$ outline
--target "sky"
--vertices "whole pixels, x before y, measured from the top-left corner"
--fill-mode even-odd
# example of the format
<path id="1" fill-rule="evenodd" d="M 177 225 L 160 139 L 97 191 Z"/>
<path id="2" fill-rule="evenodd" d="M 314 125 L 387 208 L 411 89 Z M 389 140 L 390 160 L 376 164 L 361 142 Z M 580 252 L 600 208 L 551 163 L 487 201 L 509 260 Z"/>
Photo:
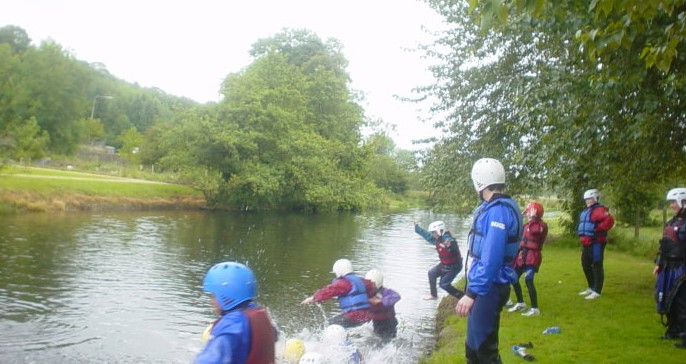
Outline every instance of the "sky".
<path id="1" fill-rule="evenodd" d="M 202 103 L 219 100 L 219 85 L 228 74 L 239 72 L 253 61 L 248 54 L 252 44 L 259 39 L 272 37 L 284 28 L 304 28 L 312 31 L 322 39 L 337 38 L 343 45 L 343 54 L 349 60 L 348 72 L 352 80 L 351 87 L 364 93 L 367 99 L 362 103 L 368 117 L 397 125 L 397 130 L 388 132 L 399 148 L 415 150 L 427 145 L 412 145 L 412 140 L 436 136 L 438 132 L 418 118 L 427 117 L 424 106 L 398 101 L 395 96 L 411 96 L 412 87 L 434 83 L 427 68 L 431 61 L 422 58 L 421 53 L 407 51 L 434 39 L 422 27 L 434 32 L 442 28 L 442 20 L 428 5 L 418 0 L 352 0 L 342 1 L 320 0 L 165 0 L 5 0 L 0 15 L 0 26 L 15 25 L 25 29 L 35 46 L 50 38 L 81 61 L 102 63 L 115 77 L 146 87 L 156 87 L 172 95 L 184 96 Z"/>

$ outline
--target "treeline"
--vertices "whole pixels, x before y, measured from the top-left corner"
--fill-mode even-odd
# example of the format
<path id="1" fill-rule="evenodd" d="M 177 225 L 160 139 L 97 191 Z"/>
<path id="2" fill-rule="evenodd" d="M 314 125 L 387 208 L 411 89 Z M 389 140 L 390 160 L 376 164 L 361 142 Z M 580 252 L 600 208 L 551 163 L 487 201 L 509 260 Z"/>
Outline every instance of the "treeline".
<path id="1" fill-rule="evenodd" d="M 323 41 L 308 30 L 286 30 L 272 37 L 256 41 L 251 49 L 252 63 L 242 71 L 227 75 L 221 87 L 221 102 L 203 104 L 125 82 L 108 73 L 105 66 L 78 61 L 54 41 L 44 42 L 36 47 L 23 29 L 16 26 L 0 27 L 0 151 L 4 159 L 19 160 L 73 154 L 81 144 L 104 143 L 115 146 L 122 157 L 132 165 L 155 166 L 155 171 L 165 171 L 177 181 L 203 190 L 209 206 L 236 209 L 355 210 L 382 205 L 390 193 L 403 194 L 408 188 L 416 162 L 412 152 L 397 149 L 390 138 L 381 131 L 363 139 L 361 128 L 379 128 L 378 122 L 368 121 L 360 104 L 361 95 L 350 88 L 350 81 L 340 43 L 334 39 Z"/>
<path id="2" fill-rule="evenodd" d="M 663 203 L 667 189 L 686 185 L 686 75 L 686 9 L 682 1 L 661 1 L 647 2 L 612 0 L 584 1 L 515 0 L 507 2 L 426 0 L 443 17 L 448 27 L 433 44 L 425 47 L 428 55 L 439 60 L 432 69 L 437 83 L 416 89 L 422 97 L 437 97 L 433 111 L 442 118 L 437 125 L 445 132 L 425 160 L 424 181 L 440 204 L 468 208 L 472 205 L 474 193 L 469 180 L 471 164 L 480 157 L 492 157 L 502 159 L 508 170 L 510 193 L 523 196 L 539 194 L 543 191 L 552 191 L 565 201 L 564 209 L 576 217 L 583 204 L 582 194 L 585 189 L 599 188 L 604 200 L 621 220 L 637 227 L 650 222 L 648 213 Z"/>

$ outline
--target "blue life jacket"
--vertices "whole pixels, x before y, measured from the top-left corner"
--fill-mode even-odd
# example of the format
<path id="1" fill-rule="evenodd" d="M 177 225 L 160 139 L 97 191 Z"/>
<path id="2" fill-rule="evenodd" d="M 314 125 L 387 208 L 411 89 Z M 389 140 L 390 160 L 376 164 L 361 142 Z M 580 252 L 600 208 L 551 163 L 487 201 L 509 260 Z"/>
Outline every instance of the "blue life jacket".
<path id="1" fill-rule="evenodd" d="M 348 312 L 357 310 L 366 309 L 370 306 L 369 303 L 364 283 L 361 278 L 354 274 L 349 274 L 335 279 L 346 279 L 352 286 L 352 290 L 345 295 L 338 297 L 340 309 L 344 312 Z"/>
<path id="2" fill-rule="evenodd" d="M 591 215 L 593 211 L 599 204 L 595 204 L 590 207 L 585 208 L 582 212 L 579 219 L 579 223 L 577 229 L 577 236 L 588 236 L 592 237 L 596 235 L 595 228 L 595 224 L 591 220 Z"/>
<path id="3" fill-rule="evenodd" d="M 474 212 L 472 227 L 469 236 L 470 241 L 469 246 L 470 256 L 480 260 L 483 248 L 484 237 L 483 232 L 478 229 L 477 225 L 479 221 L 479 217 L 490 208 L 498 204 L 502 204 L 510 208 L 514 214 L 517 222 L 517 229 L 514 231 L 510 230 L 505 248 L 504 259 L 504 263 L 511 263 L 513 260 L 518 250 L 520 238 L 522 233 L 523 225 L 521 219 L 521 213 L 519 207 L 511 198 L 505 197 L 500 197 L 494 199 L 483 205 Z"/>

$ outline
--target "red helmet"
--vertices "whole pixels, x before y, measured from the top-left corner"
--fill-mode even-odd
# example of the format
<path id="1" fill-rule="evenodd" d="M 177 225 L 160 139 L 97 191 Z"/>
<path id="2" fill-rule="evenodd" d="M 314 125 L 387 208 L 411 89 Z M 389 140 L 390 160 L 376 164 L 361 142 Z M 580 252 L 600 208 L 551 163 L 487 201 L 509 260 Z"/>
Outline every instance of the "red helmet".
<path id="1" fill-rule="evenodd" d="M 544 213 L 544 209 L 542 205 L 540 203 L 536 202 L 531 202 L 526 205 L 523 215 L 528 216 L 530 212 L 534 211 L 534 213 L 538 218 L 542 218 L 542 217 Z"/>

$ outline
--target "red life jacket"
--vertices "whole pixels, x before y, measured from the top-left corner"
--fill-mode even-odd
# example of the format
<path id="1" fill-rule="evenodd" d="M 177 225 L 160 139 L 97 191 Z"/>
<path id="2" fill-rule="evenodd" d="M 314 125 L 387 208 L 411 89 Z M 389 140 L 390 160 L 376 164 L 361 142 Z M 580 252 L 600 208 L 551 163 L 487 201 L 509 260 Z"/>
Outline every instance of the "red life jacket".
<path id="1" fill-rule="evenodd" d="M 276 335 L 275 330 L 271 323 L 269 316 L 264 308 L 256 308 L 254 309 L 247 309 L 242 312 L 248 317 L 250 325 L 250 349 L 245 364 L 271 364 L 275 363 L 275 349 Z"/>
<path id="2" fill-rule="evenodd" d="M 661 259 L 665 261 L 677 261 L 686 263 L 686 240 L 680 239 L 680 236 L 684 237 L 684 232 L 686 229 L 686 221 L 680 217 L 675 217 L 666 224 L 663 230 L 663 236 L 660 240 L 660 245 L 659 254 Z"/>
<path id="3" fill-rule="evenodd" d="M 535 250 L 540 251 L 544 242 L 543 239 L 545 239 L 544 234 L 546 227 L 544 223 L 539 219 L 533 219 L 526 224 L 525 224 L 520 242 L 520 248 L 531 250 Z"/>
<path id="4" fill-rule="evenodd" d="M 441 236 L 436 240 L 435 245 L 441 263 L 445 265 L 452 265 L 456 263 L 460 258 L 459 247 L 454 252 L 445 247 L 441 243 Z M 453 237 L 449 231 L 445 231 L 444 235 L 445 233 L 451 238 Z M 453 239 L 451 242 L 457 243 L 457 241 Z"/>

